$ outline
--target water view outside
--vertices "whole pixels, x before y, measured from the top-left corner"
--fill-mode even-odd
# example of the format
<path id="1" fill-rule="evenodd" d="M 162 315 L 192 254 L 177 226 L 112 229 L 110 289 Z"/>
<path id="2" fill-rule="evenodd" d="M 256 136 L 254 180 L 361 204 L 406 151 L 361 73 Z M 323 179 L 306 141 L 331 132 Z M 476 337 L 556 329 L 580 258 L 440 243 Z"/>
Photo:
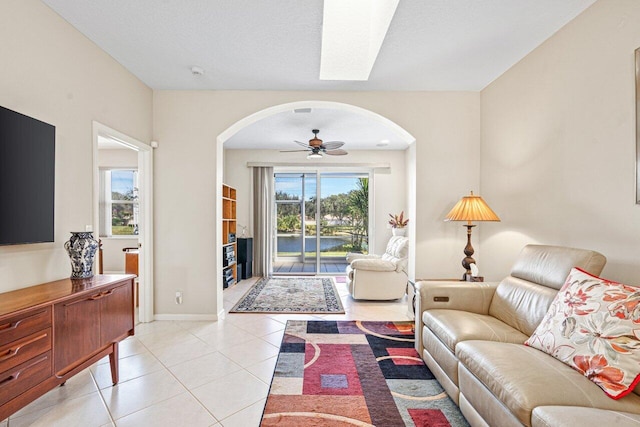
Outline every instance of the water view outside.
<path id="1" fill-rule="evenodd" d="M 300 254 L 302 249 L 301 240 L 300 235 L 295 235 L 293 236 L 279 236 L 278 241 L 277 250 L 279 254 Z M 321 237 L 320 244 L 320 251 L 338 251 L 345 245 L 350 243 L 350 236 L 341 236 L 339 237 Z M 307 254 L 311 253 L 315 254 L 316 250 L 316 237 L 305 237 L 305 245 Z"/>
<path id="2" fill-rule="evenodd" d="M 368 252 L 368 175 L 349 173 L 325 173 L 319 174 L 313 173 L 288 173 L 275 175 L 277 226 L 277 257 L 283 259 L 298 259 L 298 261 L 315 262 L 316 257 L 320 257 L 320 262 L 344 258 L 347 252 Z M 319 204 L 317 188 L 318 176 L 320 180 L 321 193 Z M 317 255 L 316 238 L 320 234 L 320 253 Z M 302 255 L 304 238 L 304 257 Z"/>

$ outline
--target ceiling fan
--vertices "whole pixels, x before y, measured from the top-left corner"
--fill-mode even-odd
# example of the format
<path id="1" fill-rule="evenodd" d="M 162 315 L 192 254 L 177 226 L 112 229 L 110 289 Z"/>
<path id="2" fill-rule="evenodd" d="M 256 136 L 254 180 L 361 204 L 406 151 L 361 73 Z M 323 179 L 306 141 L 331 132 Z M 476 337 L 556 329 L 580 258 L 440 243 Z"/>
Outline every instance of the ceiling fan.
<path id="1" fill-rule="evenodd" d="M 308 151 L 310 152 L 307 157 L 308 159 L 323 158 L 323 153 L 329 155 L 345 155 L 349 153 L 341 148 L 345 143 L 340 141 L 330 141 L 325 143 L 320 139 L 318 137 L 319 129 L 313 129 L 312 132 L 315 136 L 306 143 L 295 140 L 295 143 L 305 148 L 304 150 L 286 150 L 280 152 L 293 152 Z"/>

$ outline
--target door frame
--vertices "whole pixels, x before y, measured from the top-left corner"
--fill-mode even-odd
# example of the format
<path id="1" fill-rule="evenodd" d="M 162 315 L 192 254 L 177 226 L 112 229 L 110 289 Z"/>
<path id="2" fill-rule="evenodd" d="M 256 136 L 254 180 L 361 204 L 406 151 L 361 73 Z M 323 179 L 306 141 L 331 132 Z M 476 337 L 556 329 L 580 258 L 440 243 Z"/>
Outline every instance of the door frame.
<path id="1" fill-rule="evenodd" d="M 93 230 L 99 230 L 99 194 L 100 190 L 99 175 L 99 161 L 98 138 L 100 136 L 115 140 L 138 153 L 139 206 L 140 212 L 139 240 L 141 243 L 139 261 L 139 312 L 138 321 L 143 322 L 152 322 L 154 318 L 153 243 L 153 147 L 98 122 L 92 121 L 93 143 Z"/>

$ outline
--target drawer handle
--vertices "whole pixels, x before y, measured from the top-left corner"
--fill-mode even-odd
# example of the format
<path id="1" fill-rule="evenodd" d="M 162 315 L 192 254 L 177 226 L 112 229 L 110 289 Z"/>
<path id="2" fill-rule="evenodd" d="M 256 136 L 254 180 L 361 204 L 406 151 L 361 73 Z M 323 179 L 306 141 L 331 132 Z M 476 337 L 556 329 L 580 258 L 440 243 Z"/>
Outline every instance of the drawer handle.
<path id="1" fill-rule="evenodd" d="M 16 329 L 18 326 L 24 319 L 22 319 L 20 320 L 15 322 L 3 324 L 4 325 L 0 325 L 0 331 L 4 331 L 10 329 Z"/>
<path id="2" fill-rule="evenodd" d="M 14 374 L 16 375 L 12 375 L 4 379 L 5 380 L 0 381 L 0 387 L 3 386 L 4 386 L 14 381 L 19 377 L 19 373 Z"/>
<path id="3" fill-rule="evenodd" d="M 13 348 L 6 351 L 0 358 L 0 362 L 6 361 L 7 360 L 15 356 L 18 352 L 21 347 L 21 346 L 16 349 L 13 349 Z"/>
<path id="4" fill-rule="evenodd" d="M 4 354 L 0 355 L 0 362 L 3 362 L 15 356 L 19 353 L 22 348 L 37 341 L 47 337 L 47 333 L 43 333 L 33 338 L 28 341 L 20 343 L 18 346 L 8 349 Z"/>
<path id="5" fill-rule="evenodd" d="M 8 385 L 19 378 L 22 372 L 26 371 L 41 363 L 45 361 L 49 358 L 46 354 L 44 356 L 39 358 L 35 360 L 27 366 L 7 377 L 1 380 L 0 381 L 0 387 L 4 387 Z"/>
<path id="6" fill-rule="evenodd" d="M 92 300 L 97 300 L 108 296 L 112 294 L 113 293 L 113 289 L 110 290 L 105 292 L 102 292 L 89 298 Z"/>
<path id="7" fill-rule="evenodd" d="M 4 331 L 8 329 L 16 329 L 23 321 L 41 316 L 46 312 L 42 311 L 32 315 L 19 320 L 11 323 L 7 323 L 0 325 L 0 331 Z"/>
<path id="8" fill-rule="evenodd" d="M 99 293 L 88 297 L 84 299 L 79 300 L 64 304 L 64 307 L 72 306 L 73 305 L 84 302 L 89 301 L 95 301 L 110 295 L 113 293 L 114 289 L 111 289 L 111 290 Z"/>

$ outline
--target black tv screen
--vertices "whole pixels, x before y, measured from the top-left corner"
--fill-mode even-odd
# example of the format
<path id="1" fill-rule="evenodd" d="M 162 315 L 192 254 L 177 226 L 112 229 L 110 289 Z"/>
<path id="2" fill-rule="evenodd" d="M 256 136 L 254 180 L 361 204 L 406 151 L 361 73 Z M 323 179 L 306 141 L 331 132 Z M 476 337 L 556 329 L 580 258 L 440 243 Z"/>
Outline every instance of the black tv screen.
<path id="1" fill-rule="evenodd" d="M 0 245 L 48 242 L 54 242 L 54 189 L 55 167 L 55 127 L 51 125 L 0 106 Z"/>

